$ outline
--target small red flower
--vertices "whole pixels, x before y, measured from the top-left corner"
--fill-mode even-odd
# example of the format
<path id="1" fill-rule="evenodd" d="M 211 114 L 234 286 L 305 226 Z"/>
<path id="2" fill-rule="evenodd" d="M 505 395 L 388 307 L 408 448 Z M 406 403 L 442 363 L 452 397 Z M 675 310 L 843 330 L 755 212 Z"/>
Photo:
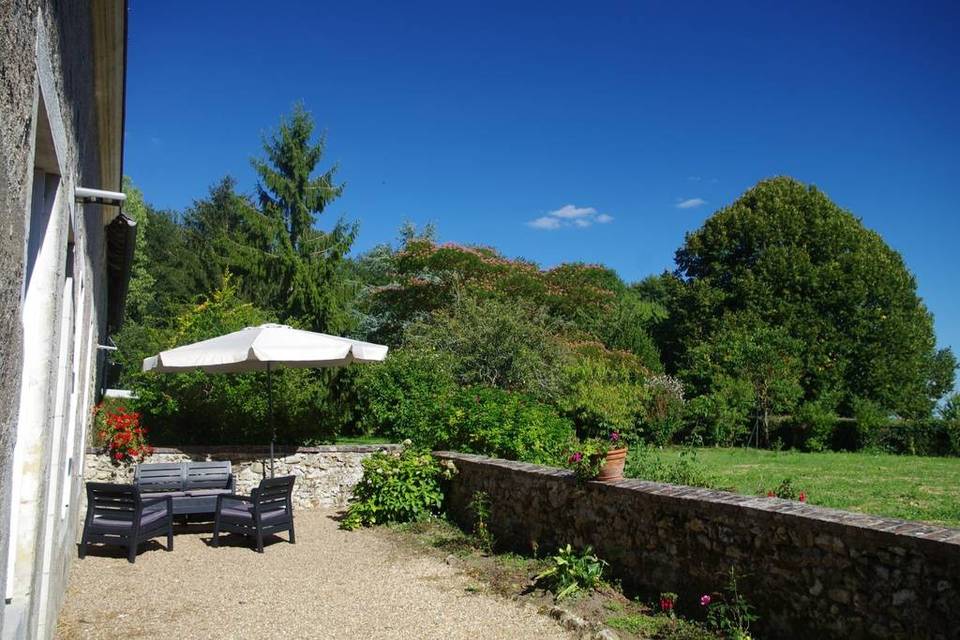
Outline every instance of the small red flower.
<path id="1" fill-rule="evenodd" d="M 806 502 L 806 497 L 807 499 L 806 493 L 803 491 L 802 490 L 799 494 L 799 501 L 802 502 Z"/>
<path id="2" fill-rule="evenodd" d="M 767 497 L 775 497 L 775 495 L 774 491 L 770 490 L 767 493 Z"/>

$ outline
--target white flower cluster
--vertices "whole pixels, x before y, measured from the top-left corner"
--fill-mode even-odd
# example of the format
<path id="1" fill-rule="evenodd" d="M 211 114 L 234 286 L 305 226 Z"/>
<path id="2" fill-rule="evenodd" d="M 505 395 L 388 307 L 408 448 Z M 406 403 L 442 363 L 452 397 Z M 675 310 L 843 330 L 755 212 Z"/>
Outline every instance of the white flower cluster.
<path id="1" fill-rule="evenodd" d="M 684 399 L 684 392 L 683 383 L 675 377 L 664 374 L 659 374 L 653 376 L 646 380 L 645 384 L 648 389 L 658 388 L 667 392 L 682 402 Z"/>

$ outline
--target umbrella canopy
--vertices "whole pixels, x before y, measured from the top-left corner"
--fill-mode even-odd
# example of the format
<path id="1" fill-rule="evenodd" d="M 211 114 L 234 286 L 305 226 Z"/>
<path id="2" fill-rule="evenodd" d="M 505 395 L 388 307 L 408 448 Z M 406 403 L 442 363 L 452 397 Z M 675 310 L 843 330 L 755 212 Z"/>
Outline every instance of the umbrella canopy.
<path id="1" fill-rule="evenodd" d="M 268 410 L 272 437 L 270 445 L 270 470 L 273 477 L 274 446 L 276 435 L 273 419 L 273 410 L 271 376 L 273 368 L 277 366 L 296 368 L 311 368 L 344 366 L 354 362 L 372 362 L 385 360 L 388 350 L 386 346 L 318 333 L 294 329 L 286 325 L 264 324 L 203 341 L 178 347 L 144 359 L 143 371 L 162 373 L 174 373 L 197 370 L 213 373 L 228 373 L 258 371 L 267 371 Z"/>
<path id="2" fill-rule="evenodd" d="M 143 370 L 161 373 L 175 373 L 198 369 L 213 373 L 260 371 L 278 366 L 306 368 L 344 366 L 354 362 L 371 362 L 384 360 L 389 349 L 385 346 L 318 333 L 294 329 L 286 325 L 266 324 L 248 328 L 218 337 L 164 351 L 143 361 Z"/>

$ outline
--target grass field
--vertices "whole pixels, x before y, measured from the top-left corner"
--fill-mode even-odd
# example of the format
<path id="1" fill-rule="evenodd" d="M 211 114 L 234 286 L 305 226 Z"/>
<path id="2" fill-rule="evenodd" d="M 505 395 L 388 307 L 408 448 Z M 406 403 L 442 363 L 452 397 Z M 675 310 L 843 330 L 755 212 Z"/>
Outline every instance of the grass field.
<path id="1" fill-rule="evenodd" d="M 702 448 L 697 450 L 697 459 L 712 477 L 714 486 L 746 494 L 754 494 L 774 488 L 783 478 L 790 478 L 796 487 L 805 491 L 810 504 L 951 526 L 960 528 L 960 458 L 918 457 L 863 453 L 805 453 L 789 451 L 782 452 L 735 448 Z M 679 456 L 679 450 L 670 449 L 661 453 L 665 462 Z"/>
<path id="2" fill-rule="evenodd" d="M 389 439 L 377 436 L 346 436 L 342 437 L 338 437 L 335 444 L 350 445 L 365 445 L 388 444 L 393 442 Z"/>

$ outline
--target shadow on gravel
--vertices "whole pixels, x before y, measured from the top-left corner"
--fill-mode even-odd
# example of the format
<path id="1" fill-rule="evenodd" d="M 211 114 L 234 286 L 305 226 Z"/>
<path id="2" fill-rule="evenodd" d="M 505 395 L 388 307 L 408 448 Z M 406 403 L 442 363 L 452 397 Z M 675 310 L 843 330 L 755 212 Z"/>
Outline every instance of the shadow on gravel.
<path id="1" fill-rule="evenodd" d="M 128 551 L 126 546 L 88 543 L 86 553 L 87 557 L 96 557 L 126 559 Z M 141 544 L 138 549 L 137 559 L 139 559 L 143 554 L 154 551 L 166 551 L 166 547 L 157 540 L 150 540 Z M 79 555 L 79 543 L 76 546 Z M 166 541 L 165 536 L 161 540 Z"/>

